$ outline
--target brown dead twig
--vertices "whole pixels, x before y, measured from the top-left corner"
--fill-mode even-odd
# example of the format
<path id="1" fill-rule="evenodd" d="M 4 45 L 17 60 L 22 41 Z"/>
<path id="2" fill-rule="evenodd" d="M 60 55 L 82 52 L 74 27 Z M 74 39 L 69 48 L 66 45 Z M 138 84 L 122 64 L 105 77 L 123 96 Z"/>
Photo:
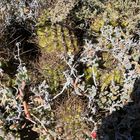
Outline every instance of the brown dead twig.
<path id="1" fill-rule="evenodd" d="M 25 81 L 23 80 L 21 84 L 21 87 L 18 89 L 19 93 L 18 91 L 18 96 L 15 98 L 19 99 L 18 98 L 22 101 L 23 101 L 23 106 L 25 115 L 27 119 L 31 121 L 31 118 L 29 110 L 28 103 L 27 102 L 22 100 L 24 95 L 23 92 L 26 85 Z M 33 121 L 32 120 L 32 122 L 33 122 Z"/>
<path id="2" fill-rule="evenodd" d="M 26 84 L 26 83 L 23 79 L 21 86 L 18 90 L 19 90 L 19 93 L 17 97 L 18 98 L 22 101 L 23 101 L 23 105 L 24 111 L 26 118 L 27 119 L 33 123 L 36 124 L 36 122 L 32 120 L 31 116 L 37 120 L 41 125 L 47 134 L 50 130 L 47 129 L 44 125 L 35 115 L 31 114 L 30 114 L 29 110 L 29 106 L 26 100 L 25 102 L 23 99 L 23 96 L 25 96 L 23 92 L 25 88 Z M 26 123 L 22 126 L 25 127 Z"/>

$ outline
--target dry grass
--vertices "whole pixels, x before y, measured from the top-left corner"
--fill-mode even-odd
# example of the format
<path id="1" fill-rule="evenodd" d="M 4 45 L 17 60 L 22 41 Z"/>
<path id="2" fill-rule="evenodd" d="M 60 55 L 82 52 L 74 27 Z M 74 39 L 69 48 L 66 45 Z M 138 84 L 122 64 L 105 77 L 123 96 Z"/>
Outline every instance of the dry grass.
<path id="1" fill-rule="evenodd" d="M 63 100 L 63 101 L 57 109 L 56 112 L 56 118 L 58 125 L 61 124 L 61 128 L 62 126 L 64 132 L 63 133 L 62 137 L 64 137 L 66 139 L 79 139 L 81 140 L 84 133 L 83 130 L 85 130 L 86 126 L 87 125 L 83 122 L 82 117 L 81 117 L 84 112 L 84 111 L 86 104 L 84 101 L 77 96 L 73 95 L 70 95 L 69 97 Z"/>

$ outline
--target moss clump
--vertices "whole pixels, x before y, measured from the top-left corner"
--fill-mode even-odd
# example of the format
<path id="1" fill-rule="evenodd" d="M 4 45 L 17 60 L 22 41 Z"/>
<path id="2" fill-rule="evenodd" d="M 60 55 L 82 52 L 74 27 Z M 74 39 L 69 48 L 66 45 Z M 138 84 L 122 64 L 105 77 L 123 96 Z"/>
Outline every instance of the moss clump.
<path id="1" fill-rule="evenodd" d="M 73 32 L 71 32 L 68 28 L 60 26 L 61 25 L 44 25 L 44 27 L 39 27 L 37 31 L 39 45 L 41 48 L 45 48 L 45 51 L 51 52 L 55 51 L 64 52 L 64 51 L 73 52 L 77 47 L 77 41 L 76 37 L 75 37 Z"/>
<path id="2" fill-rule="evenodd" d="M 70 96 L 68 100 L 67 98 L 62 105 L 61 103 L 61 105 L 56 112 L 56 116 L 58 121 L 59 122 L 63 124 L 63 128 L 65 133 L 68 134 L 68 133 L 74 137 L 76 137 L 78 131 L 76 130 L 83 131 L 85 126 L 85 125 L 82 121 L 82 120 L 81 116 L 84 110 L 84 107 L 85 105 L 82 100 L 75 96 Z"/>
<path id="3" fill-rule="evenodd" d="M 103 91 L 108 87 L 110 86 L 111 82 L 113 82 L 117 84 L 122 84 L 123 80 L 123 76 L 122 71 L 115 69 L 116 70 L 112 70 L 110 73 L 106 73 L 102 75 L 101 80 L 102 81 L 101 84 L 101 91 Z"/>
<path id="4" fill-rule="evenodd" d="M 38 43 L 40 47 L 42 55 L 39 59 L 39 70 L 47 80 L 51 87 L 51 90 L 55 91 L 59 89 L 63 81 L 64 83 L 64 78 L 63 74 L 62 74 L 66 67 L 66 65 L 64 65 L 62 58 L 62 56 L 67 54 L 68 53 L 75 53 L 78 49 L 77 39 L 72 31 L 66 27 L 62 25 L 57 24 L 53 24 L 45 20 L 45 17 L 47 17 L 48 12 L 44 12 L 44 16 L 43 14 L 38 20 L 39 20 L 38 28 L 37 26 L 37 31 Z"/>
<path id="5" fill-rule="evenodd" d="M 96 31 L 94 32 L 99 32 L 102 27 L 104 26 L 105 22 L 103 18 L 104 17 L 98 17 L 94 20 L 93 20 L 91 25 L 90 26 L 91 30 Z"/>
<path id="6" fill-rule="evenodd" d="M 63 74 L 63 70 L 64 71 L 66 66 L 60 57 L 59 51 L 58 53 L 57 51 L 53 50 L 54 49 L 51 50 L 55 52 L 49 52 L 45 50 L 44 49 L 44 48 L 43 47 L 42 51 L 42 55 L 39 60 L 39 68 L 38 66 L 39 71 L 41 74 L 47 81 L 51 89 L 51 90 L 53 93 L 57 91 L 58 92 L 65 79 Z M 43 53 L 43 49 L 44 51 Z"/>

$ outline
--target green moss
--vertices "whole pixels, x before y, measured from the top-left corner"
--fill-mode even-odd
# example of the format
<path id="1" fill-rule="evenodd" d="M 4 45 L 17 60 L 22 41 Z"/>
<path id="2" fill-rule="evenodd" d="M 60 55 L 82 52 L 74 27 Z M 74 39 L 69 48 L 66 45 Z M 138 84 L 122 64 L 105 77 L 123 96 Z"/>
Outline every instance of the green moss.
<path id="1" fill-rule="evenodd" d="M 38 41 L 40 48 L 45 48 L 45 50 L 50 52 L 54 51 L 58 51 L 63 52 L 65 51 L 65 49 L 69 52 L 73 52 L 74 48 L 77 48 L 77 40 L 73 33 L 71 32 L 66 28 L 59 25 L 54 25 L 48 26 L 48 25 L 44 27 L 39 27 L 37 31 L 38 39 Z"/>
<path id="2" fill-rule="evenodd" d="M 39 22 L 37 27 L 37 31 L 38 41 L 40 48 L 45 48 L 47 52 L 48 50 L 49 52 L 54 51 L 58 51 L 63 52 L 67 50 L 67 51 L 72 52 L 77 48 L 78 48 L 77 39 L 72 31 L 71 32 L 68 28 L 58 24 L 54 24 L 49 21 L 49 13 L 46 9 L 38 19 L 38 23 Z"/>
<path id="3" fill-rule="evenodd" d="M 122 71 L 118 70 L 114 70 L 114 74 L 113 72 L 114 76 L 114 81 L 119 84 L 123 82 L 123 75 Z"/>
<path id="4" fill-rule="evenodd" d="M 67 53 L 74 53 L 78 48 L 77 39 L 72 31 L 71 31 L 66 27 L 62 26 L 58 24 L 52 24 L 47 21 L 47 12 L 46 10 L 39 19 L 38 19 L 40 23 L 38 24 L 37 29 L 38 43 L 40 47 L 42 54 L 43 54 L 41 58 L 40 56 L 40 70 L 44 77 L 46 77 L 48 82 L 49 82 L 51 89 L 51 90 L 56 91 L 58 87 L 59 90 L 60 83 L 61 85 L 64 80 L 64 77 L 62 73 L 64 71 L 65 67 L 65 66 L 62 62 L 61 58 L 60 58 L 62 54 Z M 45 20 L 46 17 L 46 22 Z"/>
<path id="5" fill-rule="evenodd" d="M 90 27 L 93 31 L 98 32 L 99 32 L 102 27 L 103 27 L 105 22 L 103 18 L 101 17 L 96 19 L 92 22 L 92 23 Z"/>
<path id="6" fill-rule="evenodd" d="M 113 82 L 113 81 L 117 84 L 122 84 L 123 80 L 123 78 L 122 71 L 115 69 L 113 70 L 109 73 L 105 73 L 102 77 L 101 80 L 102 78 L 101 82 L 102 80 L 101 85 L 101 91 L 103 91 L 108 87 L 110 86 L 111 82 Z"/>
<path id="7" fill-rule="evenodd" d="M 42 69 L 43 69 L 42 73 L 43 75 L 47 80 L 49 84 L 50 88 L 53 93 L 60 89 L 60 86 L 64 80 L 64 76 L 63 76 L 62 72 L 64 69 L 64 67 L 62 66 L 58 66 L 54 67 L 54 70 L 51 66 L 50 68 L 47 64 L 43 66 Z"/>
<path id="8" fill-rule="evenodd" d="M 111 69 L 115 68 L 115 65 L 114 64 L 116 60 L 114 58 L 110 53 L 106 52 L 102 52 L 101 56 L 102 58 L 103 66 L 107 69 Z"/>
<path id="9" fill-rule="evenodd" d="M 128 26 L 129 25 L 129 21 L 124 19 L 122 19 L 121 22 L 121 26 L 124 28 Z"/>
<path id="10" fill-rule="evenodd" d="M 93 72 L 96 78 L 96 80 L 99 80 L 100 78 L 100 72 L 97 67 L 93 66 L 94 67 L 88 67 L 86 68 L 84 73 L 85 75 L 85 80 L 87 84 L 92 84 L 93 82 Z"/>
<path id="11" fill-rule="evenodd" d="M 102 81 L 103 79 L 101 86 L 101 91 L 105 91 L 103 90 L 105 89 L 109 86 L 113 79 L 113 76 L 115 75 L 111 74 L 104 74 L 103 78 Z"/>
<path id="12" fill-rule="evenodd" d="M 84 110 L 84 106 L 85 104 L 80 99 L 73 96 L 71 97 L 70 95 L 69 99 L 64 102 L 65 103 L 60 106 L 61 107 L 59 111 L 58 109 L 58 112 L 56 112 L 57 119 L 62 123 L 64 124 L 64 131 L 68 132 L 66 131 L 68 131 L 72 133 L 72 134 L 76 134 L 77 129 L 83 129 L 85 125 L 82 121 L 81 114 L 82 114 Z"/>

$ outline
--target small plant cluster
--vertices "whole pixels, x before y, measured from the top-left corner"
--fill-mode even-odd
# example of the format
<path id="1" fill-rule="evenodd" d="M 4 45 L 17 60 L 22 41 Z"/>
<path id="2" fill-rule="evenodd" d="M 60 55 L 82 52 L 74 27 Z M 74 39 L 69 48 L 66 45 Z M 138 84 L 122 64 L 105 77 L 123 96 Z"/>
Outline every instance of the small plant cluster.
<path id="1" fill-rule="evenodd" d="M 56 22 L 60 22 L 66 19 L 67 17 L 67 16 L 76 4 L 76 1 L 74 0 L 66 1 L 68 0 L 60 0 L 56 2 L 54 6 L 54 9 L 53 7 L 51 8 L 49 13 L 51 22 L 56 23 Z"/>
<path id="2" fill-rule="evenodd" d="M 9 132 L 15 139 L 24 139 L 29 138 L 29 135 L 36 134 L 34 139 L 47 140 L 63 139 L 70 140 L 112 140 L 123 139 L 130 140 L 139 138 L 140 134 L 137 130 L 139 127 L 139 111 L 140 57 L 140 27 L 139 14 L 140 8 L 139 1 L 129 0 L 80 0 L 76 1 L 58 0 L 53 3 L 51 1 L 45 2 L 44 0 L 36 1 L 5 0 L 0 2 L 1 11 L 0 12 L 0 21 L 4 29 L 0 38 L 0 126 L 0 139 L 11 139 L 6 136 Z M 11 30 L 11 34 L 7 33 Z M 16 132 L 15 135 L 11 132 Z"/>
<path id="3" fill-rule="evenodd" d="M 45 80 L 36 87 L 31 86 L 28 90 L 28 86 L 30 82 L 30 79 L 28 75 L 27 70 L 24 64 L 20 58 L 19 50 L 20 42 L 15 45 L 17 46 L 18 54 L 14 58 L 19 60 L 19 65 L 17 69 L 17 74 L 15 75 L 15 79 L 12 87 L 7 87 L 1 83 L 0 93 L 1 93 L 0 97 L 1 115 L 1 125 L 4 125 L 7 130 L 10 131 L 18 131 L 24 129 L 26 126 L 27 121 L 31 122 L 34 126 L 35 125 L 39 123 L 38 127 L 40 127 L 44 129 L 45 130 L 39 133 L 45 133 L 49 130 L 46 129 L 46 125 L 48 125 L 53 122 L 53 116 L 52 112 L 50 115 L 51 106 L 50 105 L 50 96 L 48 90 L 48 85 L 47 85 Z M 1 68 L 1 78 L 4 78 L 4 72 Z M 50 118 L 47 117 L 51 116 L 50 117 Z M 7 138 L 7 136 L 4 137 Z"/>
<path id="4" fill-rule="evenodd" d="M 11 21 L 16 20 L 18 22 L 22 22 L 26 20 L 32 20 L 32 22 L 34 22 L 37 16 L 37 8 L 39 7 L 39 3 L 36 1 L 32 1 L 30 2 L 25 0 L 25 1 L 12 0 L 12 1 L 7 0 L 5 1 L 1 1 L 0 4 L 1 10 L 0 12 L 2 16 L 0 17 L 4 20 L 4 24 L 9 25 Z"/>

